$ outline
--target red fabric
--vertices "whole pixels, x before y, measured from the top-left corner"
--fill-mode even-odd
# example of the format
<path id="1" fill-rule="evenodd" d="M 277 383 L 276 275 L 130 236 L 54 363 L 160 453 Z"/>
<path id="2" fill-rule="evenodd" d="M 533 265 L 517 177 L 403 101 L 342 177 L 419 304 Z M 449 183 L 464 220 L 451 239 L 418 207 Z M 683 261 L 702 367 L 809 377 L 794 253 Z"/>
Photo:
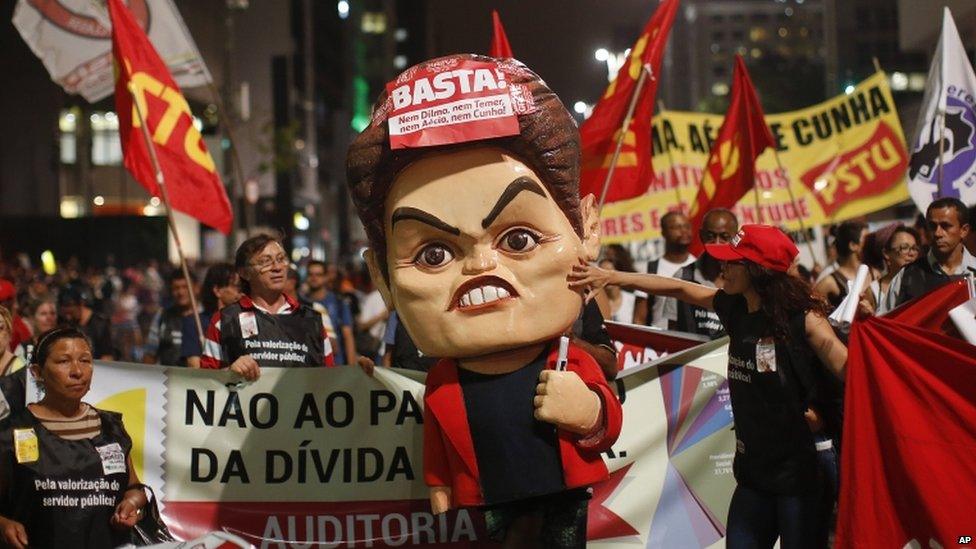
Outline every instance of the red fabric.
<path id="1" fill-rule="evenodd" d="M 502 23 L 498 14 L 497 10 L 492 10 L 493 33 L 491 42 L 489 56 L 497 58 L 513 58 L 514 56 Z"/>
<path id="2" fill-rule="evenodd" d="M 841 463 L 841 484 L 836 542 L 836 548 L 891 547 L 956 547 L 960 536 L 973 535 L 973 496 L 976 492 L 976 347 L 959 340 L 883 317 L 853 323 L 847 367 L 845 417 Z"/>
<path id="3" fill-rule="evenodd" d="M 959 279 L 947 283 L 888 312 L 884 317 L 889 319 L 934 331 L 953 335 L 957 333 L 955 327 L 948 315 L 950 310 L 964 303 L 970 299 L 967 283 L 964 279 Z"/>
<path id="4" fill-rule="evenodd" d="M 226 234 L 230 233 L 232 216 L 228 198 L 212 158 L 198 130 L 193 127 L 193 118 L 186 100 L 146 35 L 120 0 L 109 0 L 108 5 L 113 28 L 112 34 L 113 52 L 117 74 L 115 100 L 125 166 L 135 179 L 153 196 L 161 196 L 151 156 L 134 108 L 130 83 L 138 97 L 165 181 L 171 206 Z"/>
<path id="5" fill-rule="evenodd" d="M 654 176 L 652 165 L 651 122 L 658 85 L 661 79 L 661 64 L 669 33 L 679 4 L 679 0 L 664 0 L 650 19 L 615 78 L 580 129 L 582 154 L 580 197 L 590 194 L 600 197 L 628 108 L 643 66 L 650 65 L 654 78 L 646 78 L 628 128 L 608 192 L 606 202 L 612 202 L 640 196 L 646 192 Z"/>
<path id="6" fill-rule="evenodd" d="M 205 345 L 202 356 L 200 358 L 200 365 L 202 369 L 219 369 L 231 366 L 221 355 L 222 351 L 220 345 L 221 336 L 220 329 L 220 314 L 218 310 L 212 315 L 210 323 L 205 332 Z"/>
<path id="7" fill-rule="evenodd" d="M 764 113 L 742 57 L 736 54 L 730 103 L 716 140 L 713 145 L 698 193 L 690 208 L 691 225 L 695 231 L 699 228 L 705 213 L 714 208 L 732 208 L 754 185 L 755 160 L 766 148 L 775 146 L 775 141 L 764 119 Z M 692 253 L 699 256 L 703 250 L 703 244 L 696 238 L 692 245 Z"/>
<path id="8" fill-rule="evenodd" d="M 4 302 L 12 300 L 16 297 L 16 288 L 12 282 L 6 279 L 0 279 L 0 302 Z"/>
<path id="9" fill-rule="evenodd" d="M 426 384 L 424 423 L 424 479 L 429 486 L 448 486 L 452 488 L 452 499 L 456 506 L 476 506 L 484 503 L 479 481 L 479 474 L 473 443 L 468 425 L 461 387 L 458 381 L 456 361 L 442 358 L 428 373 Z M 580 436 L 558 430 L 560 452 L 566 488 L 572 488 L 590 485 L 608 478 L 608 471 L 600 454 L 616 441 L 622 426 L 622 406 L 607 384 L 599 367 L 593 357 L 571 343 L 569 350 L 567 371 L 575 371 L 591 390 L 597 392 L 604 404 L 604 432 L 602 437 L 585 448 L 580 447 Z M 546 368 L 552 369 L 557 359 L 557 345 L 552 345 Z"/>

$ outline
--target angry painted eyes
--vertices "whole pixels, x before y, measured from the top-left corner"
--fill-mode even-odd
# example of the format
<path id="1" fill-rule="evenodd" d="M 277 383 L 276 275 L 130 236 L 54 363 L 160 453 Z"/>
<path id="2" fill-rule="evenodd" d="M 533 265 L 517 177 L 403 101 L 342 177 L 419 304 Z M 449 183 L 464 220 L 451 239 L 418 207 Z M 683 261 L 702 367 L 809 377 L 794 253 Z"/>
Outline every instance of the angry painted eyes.
<path id="1" fill-rule="evenodd" d="M 510 254 L 522 254 L 530 252 L 538 247 L 542 238 L 539 233 L 525 228 L 520 227 L 511 229 L 498 238 L 495 246 L 499 249 Z M 421 249 L 414 259 L 414 263 L 424 268 L 437 268 L 448 264 L 456 255 L 446 243 L 434 242 Z"/>
<path id="2" fill-rule="evenodd" d="M 424 247 L 415 259 L 415 263 L 428 268 L 434 268 L 446 265 L 449 261 L 453 259 L 453 254 L 447 246 L 441 243 L 434 243 Z"/>

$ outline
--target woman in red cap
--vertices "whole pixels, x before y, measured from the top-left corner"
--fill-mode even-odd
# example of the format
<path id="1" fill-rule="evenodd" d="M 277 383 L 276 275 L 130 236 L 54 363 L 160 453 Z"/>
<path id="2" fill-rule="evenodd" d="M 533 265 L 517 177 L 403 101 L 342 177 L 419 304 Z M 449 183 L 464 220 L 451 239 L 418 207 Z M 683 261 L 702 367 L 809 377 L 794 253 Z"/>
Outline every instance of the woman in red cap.
<path id="1" fill-rule="evenodd" d="M 716 289 L 678 279 L 640 273 L 609 271 L 586 265 L 574 266 L 570 284 L 593 292 L 609 284 L 674 298 L 717 312 L 730 337 L 728 375 L 737 441 L 733 469 L 738 484 L 729 509 L 726 543 L 729 548 L 772 547 L 778 536 L 782 548 L 826 547 L 831 500 L 826 491 L 831 489 L 818 462 L 818 450 L 829 438 L 817 434 L 839 428 L 837 380 L 843 378 L 848 351 L 828 324 L 826 303 L 814 293 L 808 282 L 787 274 L 799 252 L 792 240 L 775 226 L 744 225 L 729 244 L 706 245 L 708 254 L 723 262 L 724 289 Z"/>

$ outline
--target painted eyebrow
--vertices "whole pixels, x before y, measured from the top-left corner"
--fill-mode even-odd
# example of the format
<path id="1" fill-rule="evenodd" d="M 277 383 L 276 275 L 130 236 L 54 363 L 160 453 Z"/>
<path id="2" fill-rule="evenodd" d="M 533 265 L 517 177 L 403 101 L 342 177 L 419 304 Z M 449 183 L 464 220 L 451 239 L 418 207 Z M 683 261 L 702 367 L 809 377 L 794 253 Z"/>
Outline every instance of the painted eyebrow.
<path id="1" fill-rule="evenodd" d="M 391 226 L 402 220 L 415 220 L 429 225 L 444 232 L 458 236 L 460 235 L 460 229 L 446 223 L 435 216 L 429 213 L 419 209 L 411 207 L 400 207 L 393 212 L 392 217 Z"/>
<path id="2" fill-rule="evenodd" d="M 508 204 L 522 191 L 529 191 L 545 198 L 545 193 L 538 183 L 528 177 L 522 176 L 512 181 L 506 188 L 490 212 L 482 221 L 482 228 L 487 229 Z"/>

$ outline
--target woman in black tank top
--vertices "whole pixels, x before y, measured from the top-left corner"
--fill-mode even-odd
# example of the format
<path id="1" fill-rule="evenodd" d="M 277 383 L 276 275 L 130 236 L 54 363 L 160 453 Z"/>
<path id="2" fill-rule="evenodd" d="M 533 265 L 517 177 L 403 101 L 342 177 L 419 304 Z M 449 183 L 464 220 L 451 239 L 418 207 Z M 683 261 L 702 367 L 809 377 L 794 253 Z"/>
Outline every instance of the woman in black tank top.
<path id="1" fill-rule="evenodd" d="M 783 549 L 826 546 L 826 529 L 823 479 L 819 469 L 813 433 L 822 429 L 828 405 L 823 374 L 826 370 L 842 380 L 847 357 L 847 349 L 836 337 L 826 318 L 826 305 L 805 280 L 789 275 L 798 252 L 790 238 L 774 226 L 744 225 L 730 244 L 707 245 L 708 254 L 723 262 L 724 289 L 718 290 L 683 280 L 644 274 L 607 271 L 591 266 L 576 266 L 570 276 L 571 285 L 594 291 L 610 283 L 673 298 L 716 312 L 730 335 L 728 375 L 737 443 L 734 470 L 738 485 L 731 501 L 726 530 L 728 548 L 772 547 L 778 537 Z"/>
<path id="2" fill-rule="evenodd" d="M 837 307 L 848 294 L 848 281 L 853 279 L 862 262 L 861 254 L 865 247 L 865 241 L 868 234 L 867 224 L 856 221 L 845 221 L 837 227 L 834 245 L 837 251 L 837 268 L 817 283 L 815 289 L 819 294 L 825 297 L 830 304 L 832 309 Z"/>

